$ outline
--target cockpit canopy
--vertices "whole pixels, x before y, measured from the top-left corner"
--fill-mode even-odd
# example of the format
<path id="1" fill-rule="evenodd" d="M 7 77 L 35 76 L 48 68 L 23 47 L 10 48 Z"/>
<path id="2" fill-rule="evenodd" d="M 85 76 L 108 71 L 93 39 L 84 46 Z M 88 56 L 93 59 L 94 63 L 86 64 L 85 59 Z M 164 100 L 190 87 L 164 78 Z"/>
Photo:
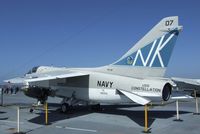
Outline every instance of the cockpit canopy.
<path id="1" fill-rule="evenodd" d="M 54 71 L 59 71 L 67 68 L 61 68 L 49 66 L 37 66 L 33 67 L 30 71 L 29 69 L 28 73 L 24 74 L 27 75 L 35 73 L 42 73 Z"/>
<path id="2" fill-rule="evenodd" d="M 36 73 L 38 69 L 40 66 L 37 66 L 33 67 L 30 71 L 29 69 L 28 73 L 25 74 L 29 74 Z"/>

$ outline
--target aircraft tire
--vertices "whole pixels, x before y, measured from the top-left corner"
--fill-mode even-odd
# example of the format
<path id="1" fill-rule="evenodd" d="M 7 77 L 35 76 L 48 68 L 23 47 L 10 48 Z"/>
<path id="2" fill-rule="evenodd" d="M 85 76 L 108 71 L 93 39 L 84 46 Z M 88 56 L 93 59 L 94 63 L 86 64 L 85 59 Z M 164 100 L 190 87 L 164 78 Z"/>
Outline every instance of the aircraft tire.
<path id="1" fill-rule="evenodd" d="M 101 105 L 99 104 L 95 104 L 97 105 L 91 105 L 91 109 L 95 111 L 100 111 L 101 109 Z"/>
<path id="2" fill-rule="evenodd" d="M 69 109 L 69 104 L 65 103 L 64 102 L 61 106 L 61 111 L 62 113 L 66 113 Z"/>

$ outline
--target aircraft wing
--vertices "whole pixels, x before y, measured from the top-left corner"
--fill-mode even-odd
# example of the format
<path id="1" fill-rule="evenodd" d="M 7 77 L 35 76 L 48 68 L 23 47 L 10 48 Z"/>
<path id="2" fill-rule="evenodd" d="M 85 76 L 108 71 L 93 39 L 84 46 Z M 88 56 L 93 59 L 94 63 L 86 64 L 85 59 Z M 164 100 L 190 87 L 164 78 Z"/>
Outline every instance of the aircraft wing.
<path id="1" fill-rule="evenodd" d="M 7 79 L 9 80 L 4 80 L 5 83 L 17 84 L 21 84 L 25 83 L 26 78 L 22 77 L 15 77 L 17 78 Z"/>
<path id="2" fill-rule="evenodd" d="M 70 71 L 66 72 L 62 72 L 52 73 L 36 74 L 28 76 L 23 77 L 19 77 L 3 81 L 5 82 L 14 84 L 25 83 L 39 82 L 44 81 L 51 80 L 60 79 L 74 77 L 89 75 L 89 74 L 82 73 L 78 72 L 73 72 Z"/>
<path id="3" fill-rule="evenodd" d="M 179 86 L 179 90 L 180 89 L 195 90 L 193 89 L 197 90 L 200 90 L 200 79 L 192 79 L 180 78 L 174 77 L 170 79 L 177 85 L 178 88 Z"/>
<path id="4" fill-rule="evenodd" d="M 51 75 L 42 77 L 27 79 L 24 81 L 29 82 L 36 82 L 48 80 L 60 79 L 65 78 L 75 77 L 89 75 L 87 74 L 76 72 L 71 72 L 73 73 L 69 73 L 57 75 Z"/>

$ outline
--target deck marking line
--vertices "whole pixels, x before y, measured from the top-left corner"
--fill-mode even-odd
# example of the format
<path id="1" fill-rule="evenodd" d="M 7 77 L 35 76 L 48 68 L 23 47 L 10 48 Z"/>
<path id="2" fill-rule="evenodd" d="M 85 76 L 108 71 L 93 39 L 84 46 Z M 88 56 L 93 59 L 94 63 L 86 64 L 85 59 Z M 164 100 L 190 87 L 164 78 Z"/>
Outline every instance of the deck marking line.
<path id="1" fill-rule="evenodd" d="M 0 122 L 7 123 L 12 123 L 16 124 L 18 122 L 14 121 L 4 120 L 0 120 Z M 20 124 L 24 124 L 24 122 L 20 122 Z"/>
<path id="2" fill-rule="evenodd" d="M 98 131 L 96 130 L 87 129 L 77 128 L 69 127 L 65 127 L 65 129 L 68 129 L 81 131 L 93 132 L 96 133 Z"/>
<path id="3" fill-rule="evenodd" d="M 62 128 L 72 130 L 83 131 L 96 133 L 97 131 L 98 130 L 86 129 L 78 128 L 70 127 L 56 126 L 56 128 Z"/>

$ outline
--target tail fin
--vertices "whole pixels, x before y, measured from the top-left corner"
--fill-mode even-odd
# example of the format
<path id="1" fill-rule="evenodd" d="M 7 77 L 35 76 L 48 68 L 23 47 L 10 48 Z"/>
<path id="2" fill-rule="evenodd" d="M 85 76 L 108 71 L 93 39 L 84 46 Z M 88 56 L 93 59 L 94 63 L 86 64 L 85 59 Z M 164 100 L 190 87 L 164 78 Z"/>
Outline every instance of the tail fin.
<path id="1" fill-rule="evenodd" d="M 169 60 L 173 50 L 175 43 L 180 31 L 182 30 L 182 26 L 179 26 L 178 21 L 178 16 L 171 16 L 173 17 L 168 17 L 164 18 L 155 26 L 139 41 L 126 53 L 118 60 L 109 66 L 117 67 L 118 68 L 120 64 L 120 67 L 131 67 L 126 71 L 132 71 L 129 69 L 136 67 L 142 68 L 142 70 L 147 73 L 142 75 L 153 76 L 163 76 L 165 72 L 165 70 L 168 65 Z M 146 69 L 150 71 L 147 71 L 147 72 L 143 69 Z M 152 71 L 156 69 L 156 72 Z"/>

